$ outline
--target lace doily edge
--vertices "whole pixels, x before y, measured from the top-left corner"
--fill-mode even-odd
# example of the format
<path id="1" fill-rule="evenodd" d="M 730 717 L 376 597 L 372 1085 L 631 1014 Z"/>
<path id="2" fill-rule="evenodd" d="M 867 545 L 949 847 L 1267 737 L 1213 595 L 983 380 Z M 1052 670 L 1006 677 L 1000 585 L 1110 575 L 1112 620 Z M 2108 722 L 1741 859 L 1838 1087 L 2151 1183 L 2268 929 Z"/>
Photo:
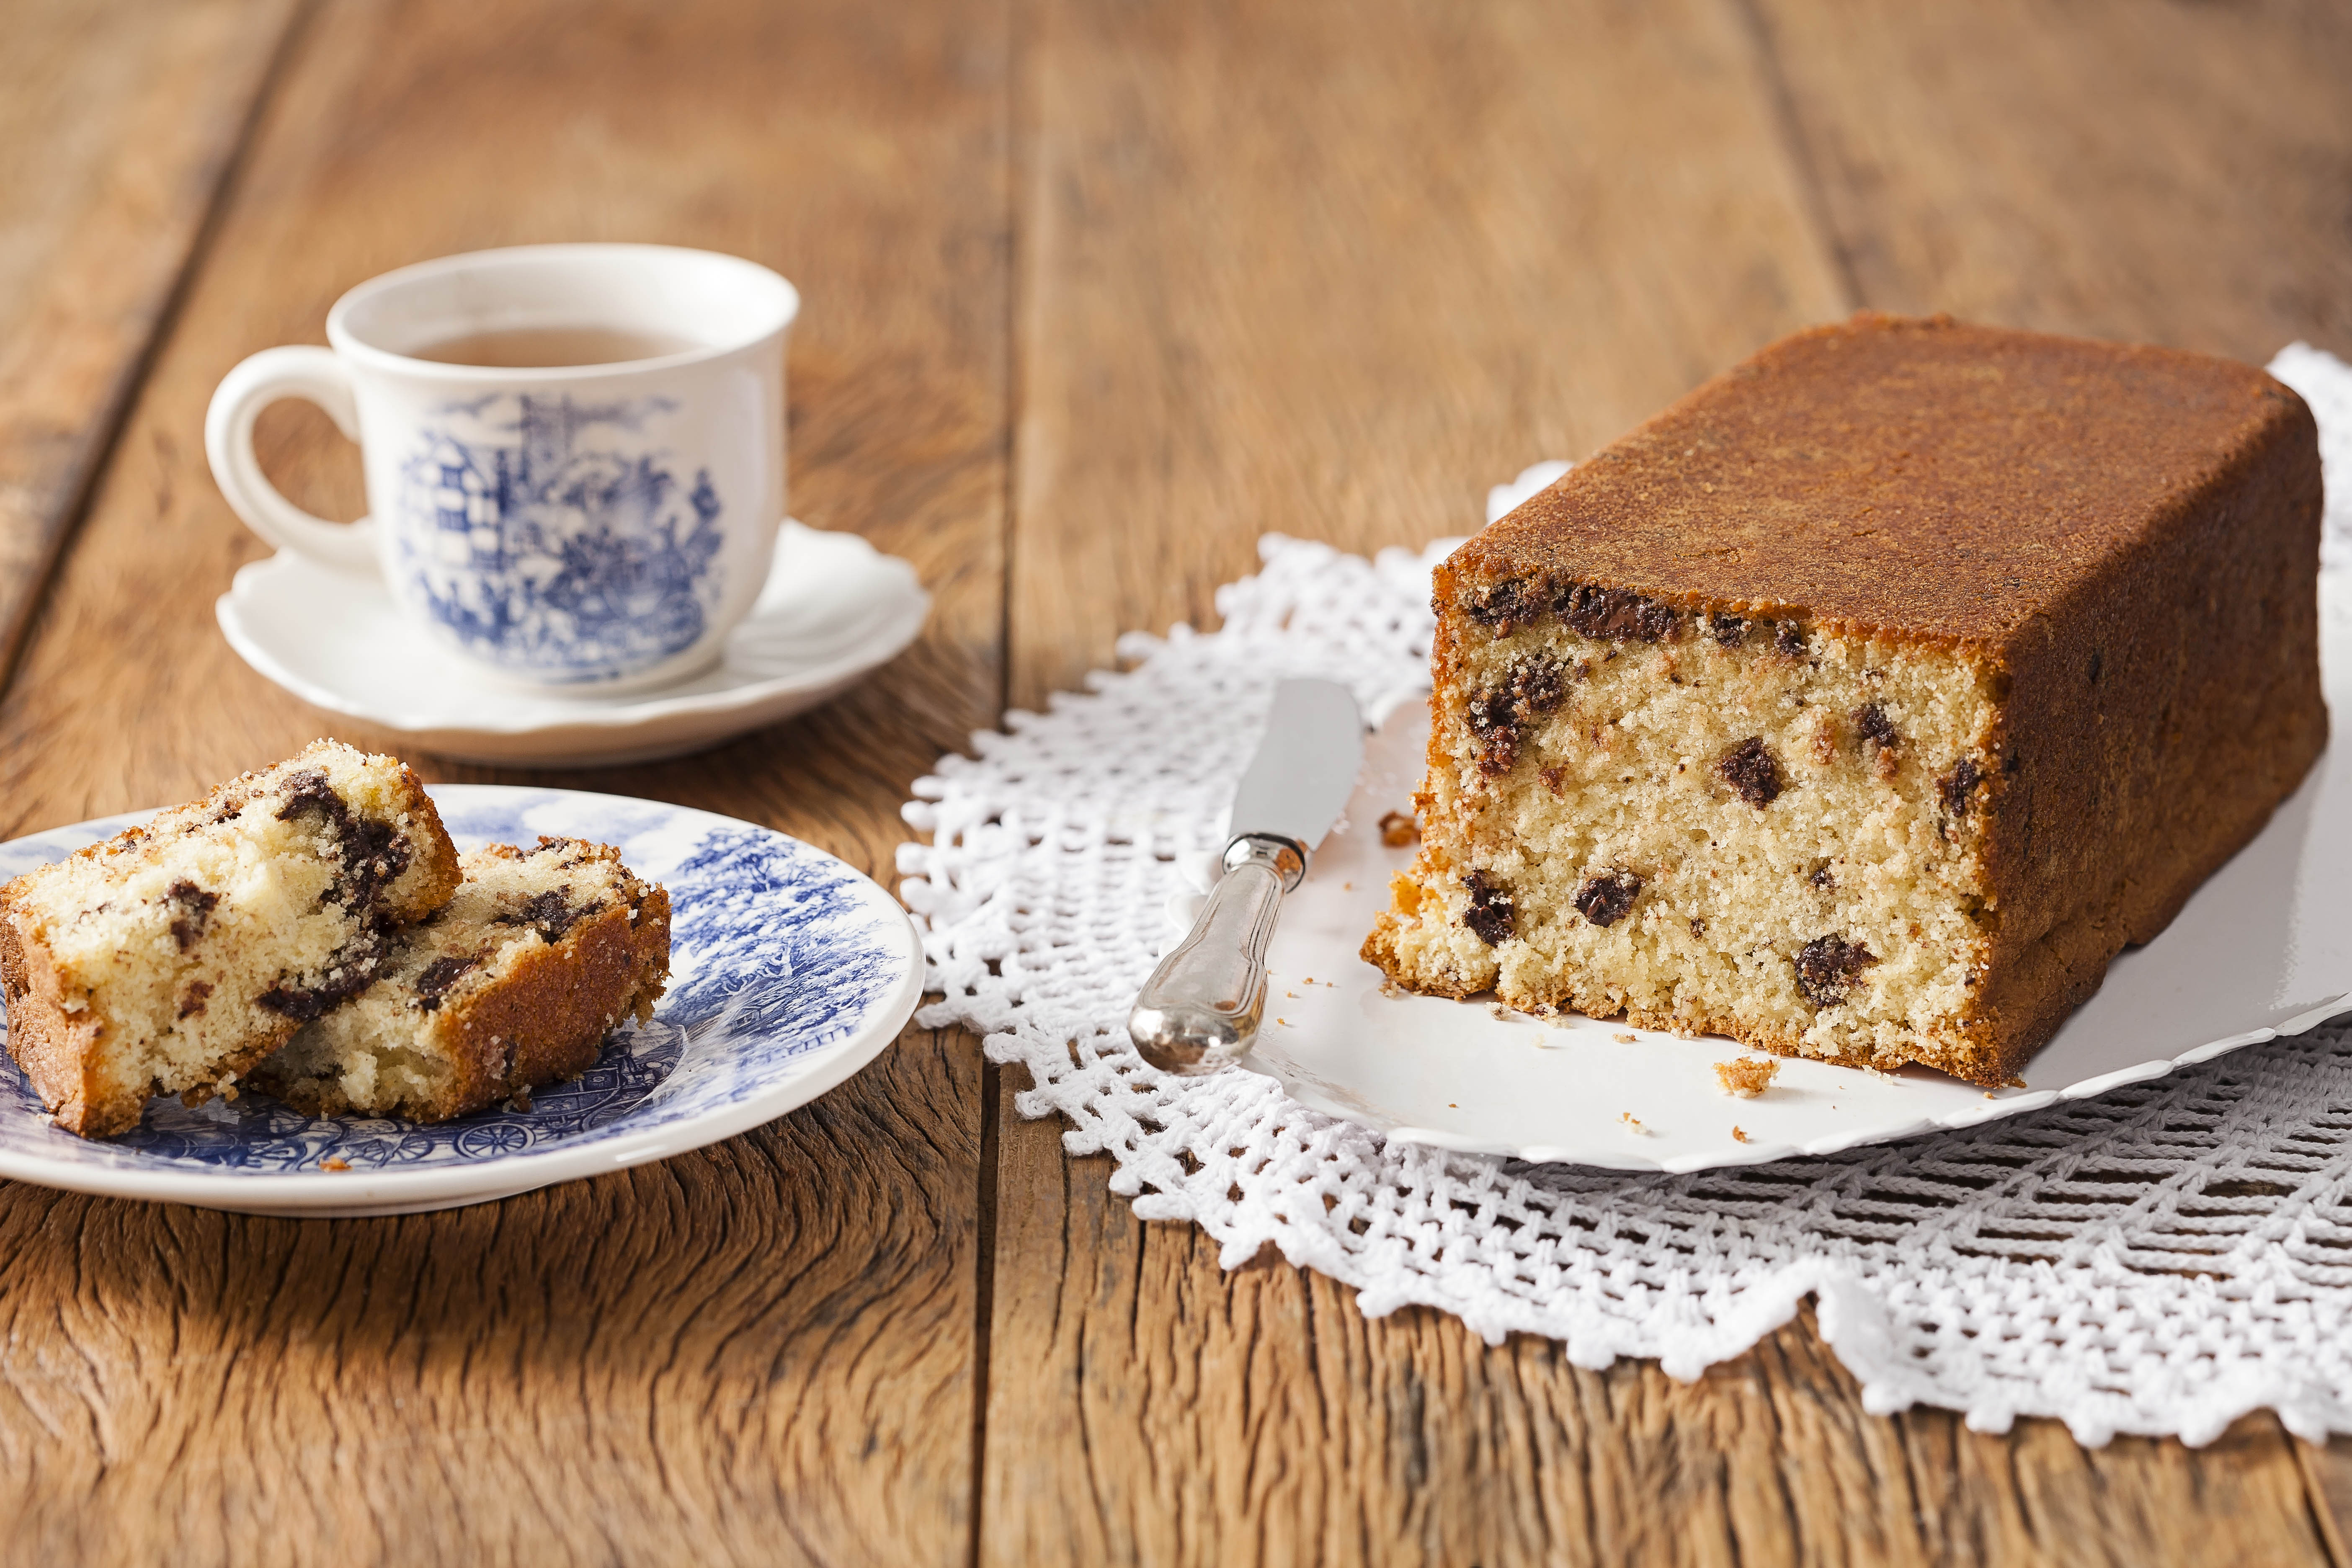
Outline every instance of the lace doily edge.
<path id="1" fill-rule="evenodd" d="M 1920 1405 L 1954 1411 L 1972 1432 L 2001 1436 L 2020 1418 L 2059 1420 L 2084 1447 L 2102 1448 L 2116 1436 L 2177 1437 L 2188 1447 L 2204 1447 L 2246 1415 L 2271 1410 L 2288 1432 L 2315 1446 L 2352 1432 L 2352 1406 L 2248 1364 L 2225 1373 L 2192 1409 L 2149 1413 L 2127 1396 L 2073 1387 L 2016 1399 L 2013 1384 L 1978 1398 L 1940 1384 L 1906 1354 L 1890 1311 L 1864 1278 L 1827 1258 L 1801 1258 L 1744 1283 L 1738 1309 L 1699 1326 L 1677 1321 L 1671 1344 L 1623 1320 L 1580 1315 L 1565 1322 L 1498 1292 L 1472 1302 L 1449 1296 L 1415 1273 L 1380 1282 L 1368 1279 L 1329 1235 L 1282 1224 L 1220 1224 L 1180 1193 L 1142 1190 L 1144 1177 L 1124 1161 L 1108 1183 L 1141 1219 L 1196 1225 L 1218 1245 L 1220 1268 L 1229 1271 L 1253 1260 L 1270 1244 L 1291 1266 L 1318 1272 L 1354 1291 L 1359 1310 L 1373 1321 L 1410 1307 L 1423 1307 L 1456 1318 L 1491 1347 L 1519 1332 L 1559 1342 L 1571 1365 L 1603 1372 L 1621 1359 L 1654 1360 L 1668 1376 L 1687 1384 L 1747 1353 L 1792 1321 L 1811 1299 L 1820 1336 L 1857 1384 L 1864 1410 L 1889 1417 Z M 1020 1036 L 983 1035 L 983 1054 L 1000 1065 L 1034 1068 Z M 926 1005 L 917 1018 L 926 1026 L 981 1027 L 948 997 Z M 1073 1156 L 1119 1151 L 1073 1123 L 1064 1132 L 1065 1149 Z M 1029 1121 L 1058 1113 L 1034 1089 L 1015 1094 L 1015 1107 Z"/>

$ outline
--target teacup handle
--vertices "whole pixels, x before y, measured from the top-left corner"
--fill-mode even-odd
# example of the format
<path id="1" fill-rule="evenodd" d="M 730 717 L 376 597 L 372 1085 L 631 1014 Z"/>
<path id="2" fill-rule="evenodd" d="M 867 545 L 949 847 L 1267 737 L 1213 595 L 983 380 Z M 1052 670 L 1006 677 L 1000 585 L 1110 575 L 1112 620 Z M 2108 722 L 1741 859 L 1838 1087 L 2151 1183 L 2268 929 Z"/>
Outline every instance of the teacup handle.
<path id="1" fill-rule="evenodd" d="M 236 512 L 257 535 L 279 547 L 336 567 L 373 572 L 376 565 L 374 525 L 366 519 L 348 525 L 320 518 L 287 501 L 263 473 L 255 453 L 253 433 L 259 412 L 284 397 L 301 397 L 321 407 L 348 439 L 359 439 L 355 393 L 349 371 L 330 350 L 313 346 L 284 346 L 261 351 L 238 363 L 215 390 L 205 420 L 205 450 L 215 481 Z"/>

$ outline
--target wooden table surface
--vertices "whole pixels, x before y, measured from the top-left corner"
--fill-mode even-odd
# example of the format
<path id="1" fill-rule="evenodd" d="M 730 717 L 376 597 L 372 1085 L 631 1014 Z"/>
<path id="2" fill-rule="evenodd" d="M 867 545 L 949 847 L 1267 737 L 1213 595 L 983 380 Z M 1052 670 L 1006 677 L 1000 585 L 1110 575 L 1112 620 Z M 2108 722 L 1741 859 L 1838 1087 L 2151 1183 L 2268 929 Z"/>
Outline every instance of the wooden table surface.
<path id="1" fill-rule="evenodd" d="M 2352 353 L 2352 21 L 2344 5 L 2150 0 L 1672 0 L 1547 3 L 727 0 L 8 0 L 0 39 L 0 837 L 187 796 L 331 728 L 232 656 L 211 614 L 235 567 L 263 553 L 211 484 L 200 437 L 210 389 L 247 353 L 315 341 L 340 291 L 396 264 L 479 247 L 556 239 L 658 240 L 743 253 L 793 277 L 807 300 L 791 347 L 793 509 L 912 560 L 937 604 L 920 644 L 862 689 L 808 717 L 685 761 L 583 773 L 509 774 L 415 758 L 435 779 L 516 778 L 659 797 L 772 824 L 888 879 L 908 782 L 971 732 L 1109 662 L 1120 630 L 1201 621 L 1270 529 L 1367 550 L 1472 527 L 1486 487 L 1539 456 L 1580 456 L 1769 338 L 1866 305 L 2179 344 L 2261 362 L 2293 338 Z M 1227 1275 L 1195 1230 L 1136 1221 L 1099 1157 L 1070 1158 L 969 1035 L 912 1028 L 870 1069 L 798 1114 L 700 1152 L 491 1205 L 394 1220 L 286 1222 L 0 1186 L 0 1559 L 48 1563 L 2352 1563 L 2352 1442 L 2314 1449 L 2258 1415 L 2204 1449 L 2130 1438 L 2088 1452 L 2049 1422 L 1978 1435 L 1944 1411 L 1875 1417 L 1806 1321 L 1688 1385 L 1643 1363 L 1580 1371 L 1543 1340 L 1488 1348 L 1452 1320 L 1416 1310 L 1368 1323 L 1341 1287 L 1267 1258 Z M 288 404 L 263 420 L 264 461 L 296 500 L 334 516 L 361 510 L 357 458 L 317 412 Z"/>

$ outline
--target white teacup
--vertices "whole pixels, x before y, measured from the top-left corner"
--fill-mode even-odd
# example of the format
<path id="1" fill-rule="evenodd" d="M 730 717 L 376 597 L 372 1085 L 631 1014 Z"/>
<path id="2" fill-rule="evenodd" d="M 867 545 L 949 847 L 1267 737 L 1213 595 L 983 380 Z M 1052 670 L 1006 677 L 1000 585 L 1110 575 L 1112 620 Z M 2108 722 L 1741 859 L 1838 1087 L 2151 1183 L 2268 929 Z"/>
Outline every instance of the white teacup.
<path id="1" fill-rule="evenodd" d="M 579 243 L 463 254 L 402 268 L 355 287 L 331 309 L 326 331 L 332 348 L 279 347 L 251 355 L 224 378 L 208 409 L 205 447 L 215 479 L 239 517 L 272 544 L 343 568 L 381 573 L 404 616 L 490 674 L 516 683 L 623 692 L 672 682 L 710 665 L 762 587 L 785 503 L 783 342 L 799 303 L 792 284 L 766 268 L 722 254 L 653 246 Z M 261 475 L 251 439 L 260 408 L 288 395 L 318 403 L 362 447 L 370 518 L 353 525 L 328 522 L 292 505 Z"/>

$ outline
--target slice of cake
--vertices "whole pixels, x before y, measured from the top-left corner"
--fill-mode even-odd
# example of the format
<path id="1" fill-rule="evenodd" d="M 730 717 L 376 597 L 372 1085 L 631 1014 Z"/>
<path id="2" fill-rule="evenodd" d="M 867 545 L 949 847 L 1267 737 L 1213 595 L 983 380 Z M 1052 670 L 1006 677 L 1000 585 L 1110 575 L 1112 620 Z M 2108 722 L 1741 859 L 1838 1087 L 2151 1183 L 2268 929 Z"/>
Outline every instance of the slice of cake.
<path id="1" fill-rule="evenodd" d="M 580 1074 L 594 1062 L 606 1034 L 626 1016 L 648 1020 L 669 971 L 669 908 L 666 889 L 638 881 L 611 847 L 567 838 L 541 838 L 533 850 L 494 845 L 463 856 L 464 883 L 443 909 L 396 937 L 373 986 L 310 1024 L 255 1073 L 256 1084 L 310 1115 L 363 1113 L 438 1122 L 523 1094 L 533 1086 Z"/>
<path id="2" fill-rule="evenodd" d="M 1868 315 L 1784 340 L 1677 403 L 1463 546 L 1439 569 L 1423 847 L 1362 951 L 1403 986 L 1728 1036 L 1771 1051 L 1879 1067 L 1922 1061 L 1986 1086 L 2005 1082 L 2098 985 L 2113 955 L 2161 931 L 2198 884 L 2256 833 L 2325 746 L 2315 594 L 2322 488 L 2314 420 L 2299 397 L 2258 370 L 2198 354 Z"/>
<path id="3" fill-rule="evenodd" d="M 62 1127 L 88 1137 L 113 1135 L 135 1125 L 150 1095 L 180 1093 L 192 1103 L 226 1090 L 310 1019 L 373 982 L 393 931 L 441 906 L 458 884 L 457 855 L 420 782 L 399 760 L 320 740 L 289 761 L 220 786 L 208 796 L 0 886 L 0 990 L 5 990 L 8 1048 Z"/>

